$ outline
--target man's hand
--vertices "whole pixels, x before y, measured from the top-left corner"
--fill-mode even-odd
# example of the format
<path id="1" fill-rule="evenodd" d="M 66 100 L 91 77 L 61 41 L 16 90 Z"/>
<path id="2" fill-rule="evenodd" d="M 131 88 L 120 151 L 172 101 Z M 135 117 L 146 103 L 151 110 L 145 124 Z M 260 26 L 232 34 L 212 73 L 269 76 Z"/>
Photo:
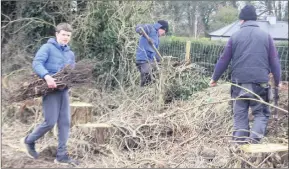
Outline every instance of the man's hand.
<path id="1" fill-rule="evenodd" d="M 209 84 L 210 87 L 215 87 L 217 84 L 217 82 L 212 79 Z"/>
<path id="2" fill-rule="evenodd" d="M 281 83 L 279 83 L 278 88 L 281 89 L 286 88 L 284 87 L 286 86 Z"/>
<path id="3" fill-rule="evenodd" d="M 56 82 L 54 81 L 57 79 L 55 79 L 49 75 L 45 75 L 44 79 L 45 79 L 47 84 L 49 88 L 56 88 L 57 86 Z"/>

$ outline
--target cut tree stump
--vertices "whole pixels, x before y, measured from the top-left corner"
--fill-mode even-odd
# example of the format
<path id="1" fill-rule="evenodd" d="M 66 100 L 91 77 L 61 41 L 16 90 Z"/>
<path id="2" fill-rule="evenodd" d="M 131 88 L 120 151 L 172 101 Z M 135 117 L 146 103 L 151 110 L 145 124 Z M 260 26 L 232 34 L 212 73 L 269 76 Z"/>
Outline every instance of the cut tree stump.
<path id="1" fill-rule="evenodd" d="M 71 112 L 71 127 L 76 126 L 74 125 L 90 123 L 93 121 L 93 113 L 92 111 L 93 105 L 89 103 L 81 102 L 72 102 L 71 104 L 70 102 Z M 57 136 L 58 130 L 57 125 L 55 125 L 53 130 L 53 134 L 56 138 Z"/>
<path id="2" fill-rule="evenodd" d="M 92 108 L 93 106 L 92 104 L 83 102 L 74 102 L 70 104 L 71 110 L 71 127 L 78 124 L 83 124 L 92 122 L 93 118 Z"/>
<path id="3" fill-rule="evenodd" d="M 252 153 L 264 153 L 277 152 L 281 152 L 288 151 L 288 145 L 282 144 L 246 144 L 248 145 L 243 145 L 239 148 L 245 152 Z"/>
<path id="4" fill-rule="evenodd" d="M 75 126 L 86 136 L 89 137 L 91 141 L 100 145 L 104 144 L 108 144 L 112 135 L 113 131 L 113 127 L 109 124 L 103 123 L 89 123 L 85 124 L 79 124 Z"/>
<path id="5" fill-rule="evenodd" d="M 269 143 L 267 144 L 252 144 L 244 145 L 240 146 L 240 149 L 244 151 L 242 162 L 250 165 L 250 167 L 257 168 L 279 168 L 277 164 L 281 164 L 288 165 L 288 145 L 284 144 L 273 144 Z"/>

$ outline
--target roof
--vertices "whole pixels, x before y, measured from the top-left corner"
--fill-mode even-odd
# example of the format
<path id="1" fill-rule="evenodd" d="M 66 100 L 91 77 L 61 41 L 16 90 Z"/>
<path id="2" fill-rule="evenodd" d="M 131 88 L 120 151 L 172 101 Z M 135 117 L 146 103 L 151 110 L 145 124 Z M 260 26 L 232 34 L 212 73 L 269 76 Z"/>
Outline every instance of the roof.
<path id="1" fill-rule="evenodd" d="M 257 20 L 257 23 L 262 30 L 268 33 L 272 36 L 273 39 L 288 39 L 288 22 L 280 21 L 276 21 L 276 24 L 272 25 L 268 22 L 270 21 L 262 20 Z M 240 29 L 240 26 L 239 21 L 236 21 L 226 26 L 213 32 L 209 34 L 210 36 L 225 37 L 229 37 L 234 33 Z"/>

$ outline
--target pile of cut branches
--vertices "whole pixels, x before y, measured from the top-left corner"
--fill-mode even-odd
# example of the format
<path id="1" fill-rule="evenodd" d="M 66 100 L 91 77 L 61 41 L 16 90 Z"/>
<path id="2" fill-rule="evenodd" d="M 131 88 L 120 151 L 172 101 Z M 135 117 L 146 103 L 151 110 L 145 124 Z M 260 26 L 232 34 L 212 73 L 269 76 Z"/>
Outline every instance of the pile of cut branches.
<path id="1" fill-rule="evenodd" d="M 28 76 L 19 87 L 18 89 L 14 91 L 9 91 L 11 92 L 9 101 L 12 102 L 18 102 L 38 97 L 47 95 L 47 94 L 58 90 L 62 90 L 66 88 L 69 88 L 91 82 L 93 73 L 94 65 L 94 64 L 95 63 L 91 62 L 82 61 L 75 64 L 75 68 L 70 67 L 72 66 L 67 66 L 52 76 L 54 78 L 57 85 L 57 88 L 51 89 L 53 88 L 48 88 L 47 84 L 45 80 L 40 78 L 37 75 L 33 74 Z"/>

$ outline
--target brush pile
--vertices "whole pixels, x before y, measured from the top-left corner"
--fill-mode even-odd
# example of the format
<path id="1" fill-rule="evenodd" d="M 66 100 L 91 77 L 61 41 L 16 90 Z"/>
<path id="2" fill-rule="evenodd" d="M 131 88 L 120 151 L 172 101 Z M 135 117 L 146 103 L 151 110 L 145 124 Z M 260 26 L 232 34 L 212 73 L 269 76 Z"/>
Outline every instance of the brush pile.
<path id="1" fill-rule="evenodd" d="M 213 88 L 209 88 L 194 93 L 187 101 L 179 100 L 174 100 L 160 109 L 158 105 L 158 89 L 153 86 L 141 89 L 133 88 L 125 88 L 122 94 L 116 92 L 109 94 L 95 94 L 92 101 L 96 108 L 95 113 L 94 124 L 104 123 L 112 125 L 115 132 L 111 133 L 110 139 L 106 145 L 98 145 L 94 139 L 91 134 L 83 134 L 83 130 L 76 128 L 72 129 L 70 152 L 78 158 L 87 162 L 85 167 L 100 167 L 107 166 L 113 168 L 123 167 L 126 168 L 170 168 L 199 168 L 203 167 L 226 168 L 256 168 L 256 166 L 263 167 L 284 167 L 288 166 L 288 160 L 284 157 L 289 153 L 280 154 L 277 152 L 271 153 L 264 153 L 256 159 L 253 159 L 259 154 L 250 154 L 234 150 L 230 143 L 233 127 L 233 121 L 231 105 L 229 104 L 230 94 L 230 84 L 221 84 Z M 277 126 L 270 122 L 268 126 L 268 133 L 262 141 L 262 145 L 267 143 L 288 144 L 288 123 L 286 113 L 279 121 Z M 94 156 L 98 157 L 102 164 L 92 164 L 87 161 L 95 161 Z M 288 98 L 288 93 L 282 93 L 280 101 Z M 101 108 L 104 110 L 107 105 L 115 108 L 102 112 Z M 278 133 L 274 135 L 273 128 L 278 128 Z M 279 154 L 280 160 L 275 161 Z M 88 97 L 90 94 L 81 93 Z M 282 113 L 280 110 L 280 117 Z"/>
<path id="2" fill-rule="evenodd" d="M 97 88 L 81 86 L 71 88 L 71 99 L 92 104 L 91 111 L 93 116 L 90 123 L 72 126 L 70 138 L 68 144 L 68 149 L 71 156 L 81 161 L 81 168 L 206 168 L 288 168 L 288 151 L 282 152 L 267 152 L 267 147 L 263 148 L 266 152 L 262 153 L 248 153 L 241 151 L 230 144 L 233 130 L 233 115 L 230 103 L 230 84 L 219 83 L 216 87 L 209 88 L 207 83 L 209 79 L 203 74 L 203 70 L 196 64 L 185 65 L 181 64 L 175 66 L 168 62 L 162 64 L 155 83 L 144 87 L 133 85 L 124 87 L 119 90 L 101 90 Z M 6 145 L 2 154 L 9 159 L 15 159 L 15 153 L 10 152 L 16 149 L 10 145 L 18 145 L 20 137 L 24 136 L 25 131 L 30 130 L 30 125 L 25 125 L 15 120 L 11 120 L 11 124 L 6 121 L 3 127 L 3 145 Z M 273 123 L 271 115 L 266 135 L 261 142 L 261 146 L 270 143 L 288 145 L 288 112 L 278 111 L 279 119 L 277 124 Z M 47 134 L 43 139 L 39 140 L 42 151 L 47 145 L 57 147 L 57 137 Z M 288 92 L 280 88 L 280 97 L 279 104 L 280 108 L 288 110 Z M 10 117 L 12 113 L 7 107 L 2 114 Z M 139 76 L 138 72 L 131 75 L 137 83 Z M 32 167 L 41 166 L 44 158 Z M 11 133 L 22 133 L 22 135 L 16 135 L 11 138 Z M 253 121 L 249 121 L 251 126 Z M 278 132 L 274 132 L 276 127 Z M 33 118 L 29 119 L 32 123 Z"/>

